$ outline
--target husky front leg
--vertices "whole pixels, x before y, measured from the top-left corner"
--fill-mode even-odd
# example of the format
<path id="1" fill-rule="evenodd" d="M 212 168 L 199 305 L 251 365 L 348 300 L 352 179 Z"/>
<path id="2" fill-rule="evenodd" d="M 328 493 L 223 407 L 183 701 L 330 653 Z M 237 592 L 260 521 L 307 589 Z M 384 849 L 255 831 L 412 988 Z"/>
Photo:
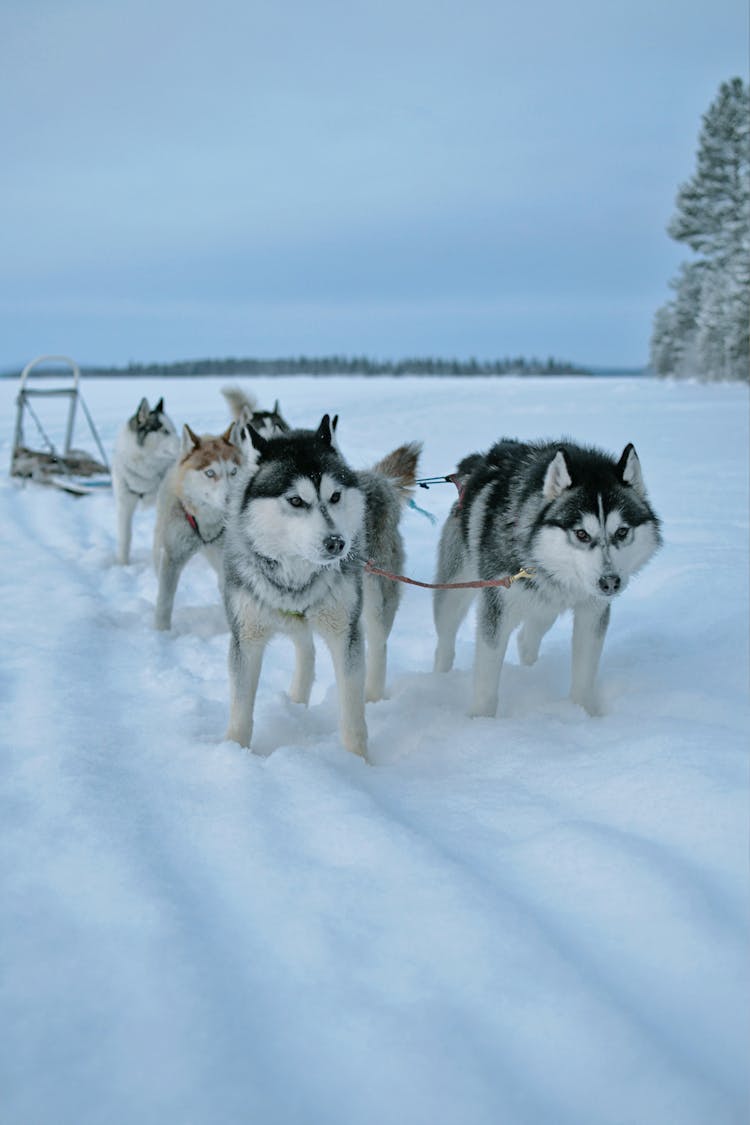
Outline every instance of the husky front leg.
<path id="1" fill-rule="evenodd" d="M 602 714 L 596 691 L 595 683 L 604 641 L 609 623 L 611 609 L 610 605 L 591 600 L 575 606 L 572 645 L 571 699 L 592 715 Z"/>
<path id="2" fill-rule="evenodd" d="M 387 663 L 387 643 L 389 632 L 381 619 L 373 615 L 365 617 L 366 625 L 366 644 L 367 648 L 365 694 L 366 701 L 375 702 L 384 699 Z"/>
<path id="3" fill-rule="evenodd" d="M 373 576 L 367 576 L 364 583 L 363 615 L 365 624 L 366 660 L 365 698 L 367 702 L 376 702 L 384 698 L 387 666 L 387 643 L 393 624 L 399 601 L 399 592 L 397 586 L 389 580 Z"/>
<path id="4" fill-rule="evenodd" d="M 341 741 L 347 750 L 366 759 L 367 745 L 367 731 L 365 719 L 364 680 L 364 643 L 359 618 L 349 620 L 348 628 L 340 629 L 322 628 L 321 632 L 331 652 L 337 685 Z"/>
<path id="5" fill-rule="evenodd" d="M 433 597 L 433 617 L 437 635 L 437 643 L 434 660 L 434 672 L 447 672 L 452 668 L 455 655 L 455 641 L 458 630 L 469 609 L 475 595 L 473 590 L 435 590 Z M 455 582 L 470 576 L 462 574 L 465 568 L 465 552 L 461 535 L 461 526 L 457 512 L 453 511 L 444 524 L 439 546 L 436 582 L 441 583 Z"/>
<path id="6" fill-rule="evenodd" d="M 437 636 L 437 643 L 434 659 L 434 672 L 447 672 L 451 670 L 455 656 L 455 643 L 458 630 L 468 612 L 475 595 L 473 590 L 436 590 L 433 599 L 433 615 Z"/>
<path id="7" fill-rule="evenodd" d="M 479 605 L 474 670 L 473 701 L 471 715 L 476 717 L 481 716 L 494 717 L 497 713 L 500 674 L 511 630 L 502 597 L 498 590 L 491 588 L 482 590 Z"/>
<path id="8" fill-rule="evenodd" d="M 558 615 L 556 610 L 540 610 L 535 608 L 525 619 L 517 637 L 518 653 L 523 664 L 528 665 L 534 664 L 538 657 L 541 640 L 553 625 Z"/>
<path id="9" fill-rule="evenodd" d="M 295 648 L 295 668 L 294 675 L 289 691 L 289 697 L 292 702 L 308 705 L 315 672 L 315 650 L 311 630 L 305 626 L 304 631 L 300 631 L 293 639 Z"/>
<path id="10" fill-rule="evenodd" d="M 234 741 L 245 747 L 249 747 L 252 736 L 254 706 L 265 647 L 265 640 L 242 642 L 233 631 L 230 643 L 228 663 L 230 684 L 230 715 L 228 728 L 225 736 L 227 740 Z"/>
<path id="11" fill-rule="evenodd" d="M 159 630 L 168 630 L 171 626 L 173 604 L 180 575 L 190 555 L 178 556 L 173 555 L 165 547 L 160 553 L 158 573 L 158 590 L 155 614 L 155 627 Z"/>
<path id="12" fill-rule="evenodd" d="M 123 488 L 117 495 L 118 545 L 117 556 L 117 562 L 122 565 L 129 565 L 130 557 L 132 533 L 132 522 L 134 513 L 139 497 L 128 489 Z"/>

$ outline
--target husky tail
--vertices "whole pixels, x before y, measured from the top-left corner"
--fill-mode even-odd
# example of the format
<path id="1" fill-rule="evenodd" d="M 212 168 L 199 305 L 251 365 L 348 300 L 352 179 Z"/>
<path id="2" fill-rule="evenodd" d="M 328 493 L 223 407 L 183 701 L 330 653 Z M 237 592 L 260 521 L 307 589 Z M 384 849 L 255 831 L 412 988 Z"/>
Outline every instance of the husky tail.
<path id="1" fill-rule="evenodd" d="M 422 444 L 417 441 L 406 443 L 389 453 L 372 467 L 371 472 L 384 476 L 391 482 L 397 492 L 400 503 L 407 503 L 413 493 L 416 484 L 417 474 L 417 465 L 422 449 Z"/>
<path id="2" fill-rule="evenodd" d="M 257 401 L 253 396 L 249 395 L 237 384 L 232 384 L 221 387 L 221 392 L 228 404 L 234 421 L 243 423 L 248 421 L 256 411 Z"/>

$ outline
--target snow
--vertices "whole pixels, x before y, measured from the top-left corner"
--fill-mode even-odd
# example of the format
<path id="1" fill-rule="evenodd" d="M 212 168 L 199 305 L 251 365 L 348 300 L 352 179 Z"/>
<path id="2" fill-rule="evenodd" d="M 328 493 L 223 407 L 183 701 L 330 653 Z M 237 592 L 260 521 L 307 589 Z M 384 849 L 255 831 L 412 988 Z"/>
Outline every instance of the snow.
<path id="1" fill-rule="evenodd" d="M 149 564 L 153 511 L 136 513 L 133 565 L 115 566 L 115 516 L 111 494 L 83 498 L 1 479 L 2 699 L 2 850 L 0 1118 L 4 1125 L 230 1125 L 241 1122 L 323 1125 L 516 1125 L 724 1125 L 747 1116 L 748 401 L 746 388 L 639 379 L 274 379 L 247 383 L 264 405 L 278 398 L 293 424 L 316 425 L 325 410 L 341 414 L 340 445 L 354 466 L 367 466 L 404 439 L 424 440 L 423 475 L 448 473 L 460 456 L 505 434 L 527 438 L 568 435 L 616 451 L 635 441 L 653 504 L 664 520 L 665 547 L 615 605 L 600 676 L 607 715 L 593 720 L 566 699 L 571 621 L 560 621 L 545 640 L 537 666 L 521 667 L 511 644 L 497 720 L 467 718 L 473 631 L 467 622 L 459 636 L 456 671 L 434 676 L 430 594 L 407 587 L 389 648 L 389 699 L 368 707 L 372 766 L 344 753 L 338 741 L 332 667 L 323 649 L 309 710 L 287 702 L 293 652 L 281 639 L 267 653 L 257 704 L 255 754 L 221 740 L 228 713 L 227 633 L 213 571 L 197 558 L 182 577 L 170 634 L 151 628 L 157 582 Z M 172 418 L 202 431 L 224 429 L 227 418 L 219 380 L 86 380 L 84 394 L 107 448 L 142 396 L 164 396 Z M 416 512 L 403 519 L 410 575 L 431 580 L 439 529 Z M 442 519 L 454 497 L 447 485 L 420 492 L 417 501 Z M 9 460 L 15 384 L 1 382 L 0 398 L 7 421 L 0 454 Z"/>

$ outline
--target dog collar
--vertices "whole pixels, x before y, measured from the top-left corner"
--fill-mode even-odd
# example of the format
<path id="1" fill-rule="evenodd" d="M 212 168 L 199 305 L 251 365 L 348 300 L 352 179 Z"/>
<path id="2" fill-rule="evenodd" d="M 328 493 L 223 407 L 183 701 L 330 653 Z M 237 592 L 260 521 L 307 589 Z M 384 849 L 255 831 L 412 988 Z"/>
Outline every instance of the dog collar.
<path id="1" fill-rule="evenodd" d="M 213 543 L 220 538 L 223 533 L 223 526 L 216 536 L 208 540 L 204 539 L 200 532 L 200 530 L 195 516 L 191 513 L 182 505 L 185 516 L 188 523 L 192 529 L 198 536 L 202 543 L 206 545 Z"/>

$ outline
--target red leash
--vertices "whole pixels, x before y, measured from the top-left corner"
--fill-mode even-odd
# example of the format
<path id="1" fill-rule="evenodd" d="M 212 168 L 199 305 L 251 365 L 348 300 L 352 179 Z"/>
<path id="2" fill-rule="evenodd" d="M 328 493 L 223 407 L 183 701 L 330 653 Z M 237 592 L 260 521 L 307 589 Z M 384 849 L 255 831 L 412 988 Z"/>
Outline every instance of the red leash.
<path id="1" fill-rule="evenodd" d="M 490 580 L 477 580 L 454 583 L 429 583 L 420 581 L 404 576 L 385 571 L 375 566 L 370 559 L 365 565 L 365 573 L 387 578 L 391 580 L 429 589 L 470 589 L 492 587 L 500 587 L 509 588 L 516 580 L 533 577 L 533 570 L 522 568 L 516 575 Z"/>

